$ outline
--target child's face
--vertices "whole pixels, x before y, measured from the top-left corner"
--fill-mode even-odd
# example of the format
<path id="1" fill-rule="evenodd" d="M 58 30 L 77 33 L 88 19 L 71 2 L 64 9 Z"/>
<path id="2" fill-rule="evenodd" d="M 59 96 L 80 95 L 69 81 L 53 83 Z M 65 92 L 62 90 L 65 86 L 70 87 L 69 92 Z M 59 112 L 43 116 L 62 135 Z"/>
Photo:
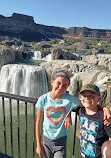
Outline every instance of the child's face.
<path id="1" fill-rule="evenodd" d="M 97 107 L 98 102 L 100 102 L 101 98 L 102 97 L 98 95 L 94 92 L 89 90 L 86 90 L 82 92 L 81 95 L 81 102 L 85 108 L 90 108 Z"/>
<path id="2" fill-rule="evenodd" d="M 64 94 L 66 91 L 69 85 L 69 79 L 67 77 L 63 76 L 59 76 L 57 77 L 53 80 L 51 80 L 52 90 L 55 94 L 60 95 Z"/>

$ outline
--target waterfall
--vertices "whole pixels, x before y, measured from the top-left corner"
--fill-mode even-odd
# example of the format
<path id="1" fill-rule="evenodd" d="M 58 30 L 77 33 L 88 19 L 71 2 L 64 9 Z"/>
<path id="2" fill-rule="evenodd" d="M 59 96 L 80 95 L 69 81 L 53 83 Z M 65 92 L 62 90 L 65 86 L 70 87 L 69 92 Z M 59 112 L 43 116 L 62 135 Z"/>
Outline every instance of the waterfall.
<path id="1" fill-rule="evenodd" d="M 41 95 L 48 92 L 48 87 L 46 73 L 44 69 L 40 66 L 33 66 L 21 64 L 10 64 L 2 66 L 0 74 L 0 90 L 1 92 L 5 92 L 20 95 L 30 97 L 37 98 Z"/>
<path id="2" fill-rule="evenodd" d="M 43 57 L 41 57 L 41 52 L 39 51 L 34 51 L 33 61 L 34 60 L 39 60 Z"/>
<path id="3" fill-rule="evenodd" d="M 48 54 L 46 57 L 42 58 L 42 60 L 51 61 L 51 54 Z"/>

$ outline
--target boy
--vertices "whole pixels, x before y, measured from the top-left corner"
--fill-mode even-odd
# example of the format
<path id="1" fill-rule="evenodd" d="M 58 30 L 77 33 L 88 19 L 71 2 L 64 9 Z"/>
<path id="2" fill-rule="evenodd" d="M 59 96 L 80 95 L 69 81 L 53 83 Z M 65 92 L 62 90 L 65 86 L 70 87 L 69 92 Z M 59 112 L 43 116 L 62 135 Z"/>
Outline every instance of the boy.
<path id="1" fill-rule="evenodd" d="M 81 152 L 82 158 L 102 158 L 101 151 L 101 147 L 103 143 L 111 137 L 111 125 L 107 126 L 104 126 L 104 120 L 103 111 L 99 109 L 97 105 L 100 103 L 101 99 L 100 91 L 98 87 L 96 85 L 90 84 L 88 84 L 83 87 L 82 88 L 80 92 L 81 103 L 83 104 L 84 108 L 80 108 L 79 110 L 80 124 L 80 142 Z"/>

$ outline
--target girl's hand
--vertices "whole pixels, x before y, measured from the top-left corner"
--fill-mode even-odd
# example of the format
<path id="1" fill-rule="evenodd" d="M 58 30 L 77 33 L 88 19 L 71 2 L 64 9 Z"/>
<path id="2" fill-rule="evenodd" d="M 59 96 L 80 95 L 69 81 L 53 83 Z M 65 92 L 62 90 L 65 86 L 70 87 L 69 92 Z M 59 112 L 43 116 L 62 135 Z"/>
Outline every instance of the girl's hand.
<path id="1" fill-rule="evenodd" d="M 42 146 L 40 147 L 41 146 L 37 146 L 36 151 L 39 157 L 43 157 L 44 155 L 44 150 Z"/>
<path id="2" fill-rule="evenodd" d="M 36 151 L 39 157 L 43 157 L 44 153 L 44 150 L 42 146 L 41 139 L 42 135 L 41 137 L 42 133 L 42 129 L 43 119 L 43 110 L 39 109 L 37 109 L 37 115 L 36 128 L 36 136 L 37 146 Z"/>
<path id="3" fill-rule="evenodd" d="M 104 125 L 109 126 L 111 123 L 111 115 L 110 110 L 106 107 L 103 108 L 104 116 Z"/>
<path id="4" fill-rule="evenodd" d="M 69 125 L 72 125 L 71 113 L 71 111 L 64 122 L 64 127 L 68 129 L 69 129 Z"/>

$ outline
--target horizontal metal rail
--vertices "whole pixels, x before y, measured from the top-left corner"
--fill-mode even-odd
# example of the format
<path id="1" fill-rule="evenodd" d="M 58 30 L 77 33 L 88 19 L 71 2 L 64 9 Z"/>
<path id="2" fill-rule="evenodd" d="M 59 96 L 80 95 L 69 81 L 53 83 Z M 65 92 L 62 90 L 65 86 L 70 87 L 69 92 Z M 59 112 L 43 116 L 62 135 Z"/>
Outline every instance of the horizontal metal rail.
<path id="1" fill-rule="evenodd" d="M 12 94 L 1 92 L 0 91 L 0 96 L 6 98 L 17 100 L 25 102 L 34 103 L 34 105 L 37 101 L 37 99 L 35 98 L 27 97 L 18 95 Z"/>

